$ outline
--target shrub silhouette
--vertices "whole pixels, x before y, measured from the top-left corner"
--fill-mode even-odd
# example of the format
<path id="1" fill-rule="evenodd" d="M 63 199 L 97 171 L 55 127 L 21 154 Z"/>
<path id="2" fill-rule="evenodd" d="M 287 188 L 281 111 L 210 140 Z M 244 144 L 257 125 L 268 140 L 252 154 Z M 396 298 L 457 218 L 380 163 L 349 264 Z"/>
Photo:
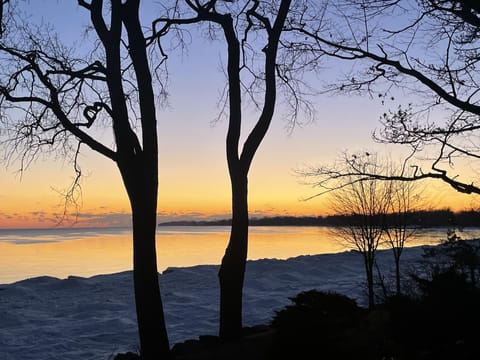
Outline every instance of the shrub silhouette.
<path id="1" fill-rule="evenodd" d="M 473 286 L 466 274 L 457 272 L 454 266 L 440 271 L 436 271 L 427 278 L 413 276 L 417 289 L 417 296 L 397 296 L 386 299 L 384 306 L 390 315 L 391 321 L 389 325 L 391 338 L 394 347 L 395 359 L 428 360 L 457 359 L 455 360 L 480 359 L 480 350 L 477 344 L 478 340 L 478 324 L 480 320 L 480 310 L 478 306 L 480 302 L 480 294 L 479 289 Z"/>
<path id="2" fill-rule="evenodd" d="M 447 240 L 443 242 L 439 245 L 434 247 L 424 247 L 422 255 L 432 275 L 445 272 L 450 269 L 454 270 L 458 273 L 463 274 L 467 277 L 467 280 L 475 286 L 478 286 L 478 275 L 480 272 L 480 242 L 477 240 L 463 240 L 453 231 L 447 231 Z"/>
<path id="3" fill-rule="evenodd" d="M 352 343 L 351 339 L 356 335 L 364 310 L 357 306 L 356 301 L 338 293 L 309 290 L 289 299 L 294 303 L 277 312 L 271 324 L 276 330 L 269 358 L 273 359 L 286 358 L 296 359 L 303 358 L 311 358 L 312 354 L 320 354 L 321 358 L 342 359 L 352 358 L 353 354 L 358 355 L 358 348 L 355 350 L 345 344 Z"/>
<path id="4" fill-rule="evenodd" d="M 277 312 L 272 322 L 272 326 L 279 328 L 294 326 L 298 324 L 314 326 L 322 326 L 326 324 L 335 326 L 336 325 L 340 326 L 344 323 L 351 322 L 355 315 L 360 309 L 354 300 L 340 294 L 332 292 L 324 292 L 316 290 L 310 290 L 301 293 L 290 299 L 294 304 L 286 306 L 286 308 Z"/>
<path id="5" fill-rule="evenodd" d="M 480 359 L 480 347 L 478 343 L 480 316 L 480 290 L 474 286 L 467 275 L 452 268 L 436 273 L 430 278 L 414 277 L 418 292 L 416 296 L 395 296 L 387 298 L 385 302 L 372 311 L 358 307 L 355 301 L 341 294 L 314 290 L 305 291 L 290 299 L 292 304 L 277 312 L 270 325 L 276 330 L 267 359 L 293 359 L 312 358 L 341 360 L 348 359 L 371 360 L 375 359 L 416 360 L 441 360 L 446 359 L 467 360 Z"/>
<path id="6" fill-rule="evenodd" d="M 468 351 L 470 353 L 477 347 L 478 335 L 478 326 L 480 319 L 480 290 L 472 284 L 464 273 L 460 273 L 453 267 L 434 274 L 431 279 L 416 278 L 421 293 L 421 309 L 424 338 L 432 347 L 442 352 L 439 356 L 445 359 L 445 354 L 453 352 L 456 359 L 462 358 L 457 352 L 461 348 L 462 352 Z"/>

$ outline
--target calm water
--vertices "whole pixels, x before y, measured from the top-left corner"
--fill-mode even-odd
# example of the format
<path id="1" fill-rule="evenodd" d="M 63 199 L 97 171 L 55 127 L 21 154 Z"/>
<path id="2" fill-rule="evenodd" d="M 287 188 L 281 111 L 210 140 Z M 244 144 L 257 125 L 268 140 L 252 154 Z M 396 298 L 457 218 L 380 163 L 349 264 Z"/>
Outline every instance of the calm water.
<path id="1" fill-rule="evenodd" d="M 27 278 L 45 275 L 64 278 L 70 275 L 87 276 L 130 270 L 132 265 L 131 229 L 113 229 L 53 229 L 31 230 L 0 230 L 0 284 L 8 283 Z M 162 227 L 158 229 L 157 243 L 159 272 L 169 267 L 180 267 L 201 264 L 219 264 L 229 237 L 229 227 Z M 284 259 L 300 255 L 331 253 L 347 250 L 332 233 L 331 228 L 325 227 L 250 227 L 249 259 L 271 258 Z M 421 230 L 409 245 L 432 244 L 446 238 L 446 228 Z M 464 239 L 480 237 L 480 229 L 476 228 L 457 233 Z"/>

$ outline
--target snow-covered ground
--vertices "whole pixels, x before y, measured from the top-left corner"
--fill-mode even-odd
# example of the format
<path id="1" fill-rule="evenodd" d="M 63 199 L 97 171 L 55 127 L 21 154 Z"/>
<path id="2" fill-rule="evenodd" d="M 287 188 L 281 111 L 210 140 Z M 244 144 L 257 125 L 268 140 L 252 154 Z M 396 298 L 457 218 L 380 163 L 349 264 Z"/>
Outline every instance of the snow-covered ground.
<path id="1" fill-rule="evenodd" d="M 138 346 L 131 271 L 108 275 L 100 275 L 89 278 L 72 277 L 62 280 L 50 277 L 40 277 L 0 286 L 0 360 L 52 360 L 109 359 L 119 352 L 136 351 Z M 246 326 L 269 323 L 275 312 L 291 302 L 287 299 L 303 290 L 316 289 L 336 291 L 355 298 L 360 305 L 364 304 L 364 275 L 360 256 L 352 251 L 344 253 L 302 256 L 285 260 L 265 259 L 248 262 L 244 295 L 244 322 Z M 207 334 L 217 334 L 219 296 L 217 276 L 218 267 L 210 264 L 184 268 L 169 268 L 160 276 L 160 280 L 169 335 L 171 344 Z M 402 265 L 406 268 L 420 259 L 421 247 L 405 248 Z M 384 275 L 393 270 L 392 254 L 388 251 L 380 251 L 379 262 Z"/>

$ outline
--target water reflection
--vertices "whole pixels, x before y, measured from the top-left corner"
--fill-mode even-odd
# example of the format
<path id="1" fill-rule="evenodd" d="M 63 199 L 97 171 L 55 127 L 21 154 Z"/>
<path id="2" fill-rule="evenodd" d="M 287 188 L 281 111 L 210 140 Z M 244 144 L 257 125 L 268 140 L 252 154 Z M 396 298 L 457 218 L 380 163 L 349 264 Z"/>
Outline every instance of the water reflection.
<path id="1" fill-rule="evenodd" d="M 0 230 L 0 283 L 7 283 L 27 278 L 45 275 L 64 278 L 70 275 L 89 277 L 98 274 L 112 273 L 131 269 L 132 255 L 131 233 L 129 229 L 56 229 L 54 230 Z M 167 227 L 159 229 L 157 239 L 159 271 L 163 271 L 168 267 L 180 267 L 201 264 L 220 264 L 229 236 L 229 227 Z M 248 259 L 273 258 L 282 259 L 302 255 L 339 252 L 346 249 L 328 227 L 292 227 L 251 227 Z M 421 230 L 409 245 L 435 243 L 446 238 L 446 229 Z M 480 237 L 480 229 L 469 229 L 459 233 L 462 238 Z"/>

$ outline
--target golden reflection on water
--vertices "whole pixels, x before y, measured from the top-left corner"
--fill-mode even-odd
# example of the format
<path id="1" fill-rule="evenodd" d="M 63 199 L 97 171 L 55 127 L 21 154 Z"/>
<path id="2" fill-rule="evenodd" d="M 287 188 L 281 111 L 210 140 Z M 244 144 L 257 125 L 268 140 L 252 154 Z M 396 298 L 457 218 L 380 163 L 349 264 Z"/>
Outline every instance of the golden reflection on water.
<path id="1" fill-rule="evenodd" d="M 32 241 L 27 240 L 9 241 L 8 235 L 1 235 L 0 240 L 0 284 L 43 275 L 65 278 L 71 275 L 87 277 L 99 274 L 113 273 L 132 269 L 132 249 L 131 232 L 126 230 L 112 232 L 92 231 L 83 235 L 80 230 L 63 238 L 60 231 L 51 238 L 55 241 L 48 241 L 48 236 L 44 236 Z M 220 264 L 229 236 L 229 227 L 176 227 L 174 228 L 160 228 L 157 234 L 157 250 L 158 268 L 160 273 L 169 267 L 181 267 L 202 264 Z M 346 250 L 345 246 L 336 238 L 328 227 L 250 227 L 248 259 L 253 260 L 264 258 L 284 259 L 301 255 L 332 253 Z"/>
<path id="2" fill-rule="evenodd" d="M 57 235 L 54 242 L 45 240 L 14 243 L 6 240 L 0 241 L 0 283 L 7 283 L 27 278 L 44 275 L 65 278 L 71 275 L 85 277 L 128 270 L 132 269 L 132 250 L 131 233 L 127 230 L 114 233 L 101 233 L 83 237 L 79 231 L 78 238 L 69 237 L 62 241 Z M 200 229 L 188 228 L 160 229 L 157 235 L 157 256 L 159 272 L 169 267 L 181 267 L 202 264 L 220 264 L 229 236 L 229 227 L 201 228 Z M 322 228 L 288 227 L 283 228 L 261 227 L 252 227 L 250 232 L 248 259 L 274 258 L 283 259 L 300 255 L 342 251 L 342 247 L 334 241 L 328 241 L 329 237 Z"/>
<path id="3" fill-rule="evenodd" d="M 65 278 L 70 275 L 81 276 L 90 276 L 97 274 L 119 272 L 130 268 L 131 238 L 126 234 L 121 235 L 101 235 L 97 237 L 88 237 L 75 240 L 70 240 L 55 242 L 48 242 L 17 244 L 5 242 L 0 242 L 0 283 L 10 282 L 22 279 L 44 275 Z"/>

